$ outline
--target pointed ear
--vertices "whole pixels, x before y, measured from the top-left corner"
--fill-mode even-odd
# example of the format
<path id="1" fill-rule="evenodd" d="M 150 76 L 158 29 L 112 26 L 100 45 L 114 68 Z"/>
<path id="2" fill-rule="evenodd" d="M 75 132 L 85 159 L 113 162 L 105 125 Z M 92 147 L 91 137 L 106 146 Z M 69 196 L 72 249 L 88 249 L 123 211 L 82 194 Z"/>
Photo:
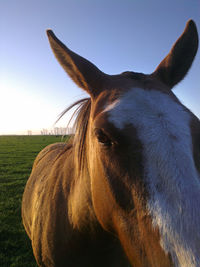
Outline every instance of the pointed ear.
<path id="1" fill-rule="evenodd" d="M 186 25 L 185 30 L 173 46 L 171 50 L 167 56 L 163 60 L 156 69 L 152 75 L 160 80 L 165 84 L 171 88 L 183 79 L 186 74 L 191 66 L 197 51 L 198 47 L 198 35 L 196 26 L 193 20 L 189 20 Z"/>
<path id="2" fill-rule="evenodd" d="M 47 30 L 47 34 L 49 39 L 50 44 L 54 54 L 58 61 L 74 82 L 80 87 L 85 90 L 92 96 L 98 95 L 101 90 L 103 81 L 107 75 L 102 72 L 94 65 L 90 62 L 72 51 L 65 46 L 54 34 L 52 30 Z"/>

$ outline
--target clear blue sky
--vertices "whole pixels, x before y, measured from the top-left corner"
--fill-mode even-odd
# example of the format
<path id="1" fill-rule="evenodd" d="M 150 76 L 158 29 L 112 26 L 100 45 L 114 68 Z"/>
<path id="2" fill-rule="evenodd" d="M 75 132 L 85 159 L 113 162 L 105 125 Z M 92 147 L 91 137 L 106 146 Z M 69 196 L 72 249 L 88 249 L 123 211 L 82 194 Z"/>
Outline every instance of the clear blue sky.
<path id="1" fill-rule="evenodd" d="M 164 1 L 156 0 L 35 0 L 0 0 L 0 31 L 1 35 L 0 50 L 0 134 L 25 132 L 29 129 L 38 130 L 51 127 L 59 114 L 71 103 L 85 95 L 68 77 L 59 65 L 51 52 L 45 30 L 50 27 L 58 37 L 72 50 L 93 62 L 103 71 L 110 74 L 114 74 L 129 70 L 151 73 L 169 51 L 172 45 L 183 31 L 187 20 L 191 18 L 195 20 L 200 34 L 200 0 L 170 0 Z M 200 118 L 200 50 L 197 55 L 188 76 L 176 87 L 174 91 L 185 105 L 191 109 Z M 58 124 L 65 126 L 68 120 L 68 116 Z"/>

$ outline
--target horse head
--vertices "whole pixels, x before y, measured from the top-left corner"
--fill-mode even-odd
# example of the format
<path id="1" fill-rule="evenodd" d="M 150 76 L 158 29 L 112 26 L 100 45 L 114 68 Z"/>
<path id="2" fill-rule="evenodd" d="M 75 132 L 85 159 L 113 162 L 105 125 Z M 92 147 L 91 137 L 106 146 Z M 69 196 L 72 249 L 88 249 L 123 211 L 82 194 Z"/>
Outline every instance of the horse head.
<path id="1" fill-rule="evenodd" d="M 189 20 L 184 31 L 167 55 L 152 74 L 147 74 L 132 72 L 124 72 L 118 75 L 108 75 L 99 70 L 95 65 L 68 49 L 54 34 L 51 30 L 47 31 L 51 47 L 58 61 L 75 83 L 90 95 L 89 107 L 86 113 L 87 120 L 82 148 L 83 165 L 80 175 L 87 174 L 90 180 L 92 204 L 97 218 L 103 229 L 118 237 L 125 252 L 133 266 L 200 266 L 200 215 L 199 211 L 200 203 L 200 182 L 199 178 L 200 164 L 200 123 L 193 113 L 180 102 L 172 91 L 173 87 L 183 79 L 190 68 L 196 54 L 198 46 L 198 33 L 194 22 Z M 74 139 L 78 138 L 78 133 Z"/>

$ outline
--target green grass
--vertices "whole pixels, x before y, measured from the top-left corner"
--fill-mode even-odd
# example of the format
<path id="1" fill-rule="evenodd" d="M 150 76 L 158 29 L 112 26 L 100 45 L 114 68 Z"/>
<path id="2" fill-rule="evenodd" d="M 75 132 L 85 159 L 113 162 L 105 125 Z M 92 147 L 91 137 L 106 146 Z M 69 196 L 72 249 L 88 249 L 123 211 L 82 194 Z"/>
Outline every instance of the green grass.
<path id="1" fill-rule="evenodd" d="M 37 265 L 32 253 L 31 243 L 24 230 L 21 219 L 21 202 L 22 196 L 26 182 L 30 174 L 33 162 L 36 156 L 46 145 L 57 142 L 62 142 L 61 137 L 51 136 L 0 136 L 0 267 L 36 267 Z"/>

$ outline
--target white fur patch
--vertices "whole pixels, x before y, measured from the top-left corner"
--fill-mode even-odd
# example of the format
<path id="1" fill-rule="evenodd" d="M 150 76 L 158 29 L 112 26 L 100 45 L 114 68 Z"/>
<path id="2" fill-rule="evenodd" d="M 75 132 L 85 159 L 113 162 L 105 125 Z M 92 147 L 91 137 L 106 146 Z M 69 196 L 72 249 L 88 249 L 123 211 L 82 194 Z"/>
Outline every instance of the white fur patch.
<path id="1" fill-rule="evenodd" d="M 133 88 L 122 96 L 119 100 L 108 106 L 104 111 L 109 113 L 109 119 L 118 129 L 123 129 L 126 124 L 131 124 L 137 129 L 138 137 L 142 143 L 144 148 L 143 154 L 144 160 L 144 178 L 148 188 L 150 197 L 148 204 L 148 209 L 153 221 L 153 226 L 159 228 L 161 239 L 161 245 L 165 252 L 171 254 L 172 260 L 176 267 L 200 267 L 200 183 L 199 176 L 194 164 L 192 149 L 192 143 L 190 129 L 190 116 L 188 112 L 184 110 L 182 106 L 174 101 L 171 97 L 161 92 L 154 90 L 146 90 Z"/>

